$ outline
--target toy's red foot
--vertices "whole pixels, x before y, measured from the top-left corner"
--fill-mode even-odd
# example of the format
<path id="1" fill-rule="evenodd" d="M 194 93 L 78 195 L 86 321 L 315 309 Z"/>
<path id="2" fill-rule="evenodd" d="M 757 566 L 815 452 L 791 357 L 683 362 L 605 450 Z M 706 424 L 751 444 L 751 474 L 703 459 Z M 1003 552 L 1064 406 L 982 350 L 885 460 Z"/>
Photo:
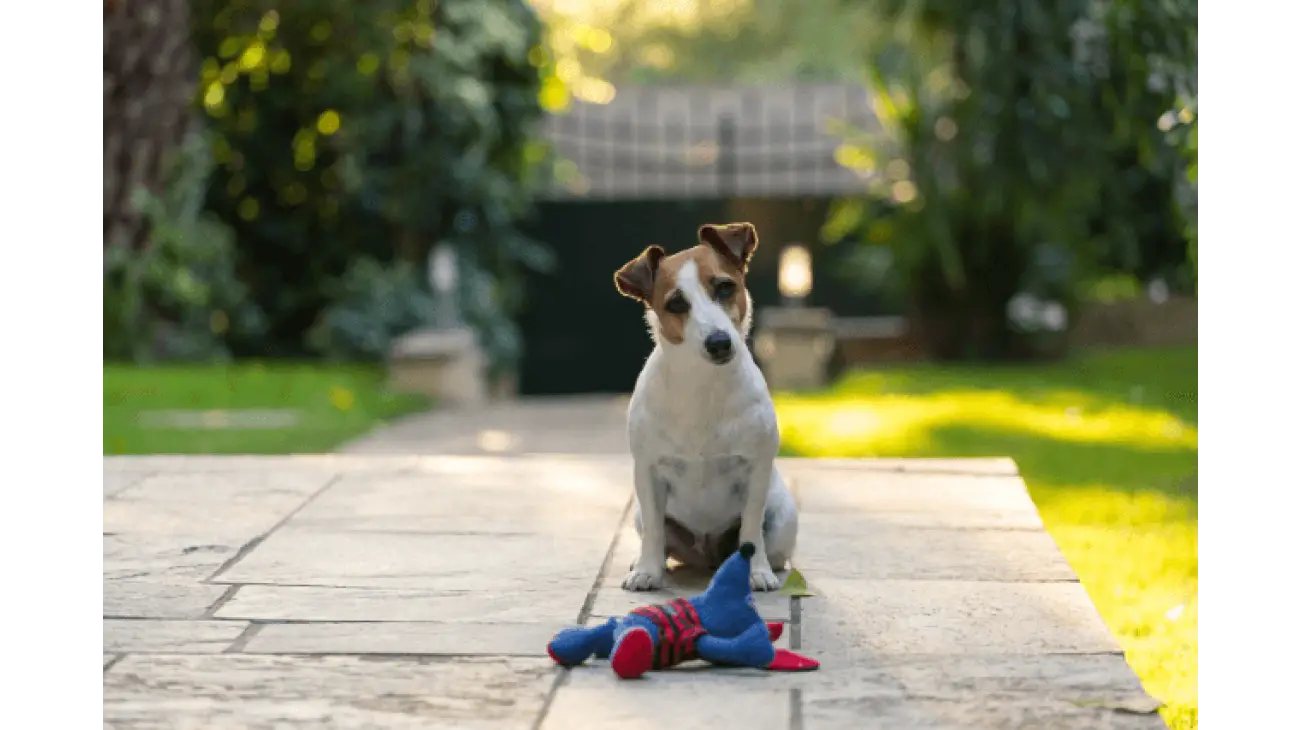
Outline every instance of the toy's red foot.
<path id="1" fill-rule="evenodd" d="M 815 660 L 784 649 L 777 649 L 774 660 L 766 668 L 773 671 L 805 671 L 814 670 L 819 667 L 819 662 Z"/>
<path id="2" fill-rule="evenodd" d="M 628 679 L 640 677 L 652 667 L 654 647 L 650 633 L 642 628 L 634 628 L 624 635 L 612 654 L 610 658 L 612 670 L 621 678 Z"/>
<path id="3" fill-rule="evenodd" d="M 783 633 L 784 624 L 780 622 L 771 622 L 767 624 L 770 640 L 775 643 L 780 638 Z"/>

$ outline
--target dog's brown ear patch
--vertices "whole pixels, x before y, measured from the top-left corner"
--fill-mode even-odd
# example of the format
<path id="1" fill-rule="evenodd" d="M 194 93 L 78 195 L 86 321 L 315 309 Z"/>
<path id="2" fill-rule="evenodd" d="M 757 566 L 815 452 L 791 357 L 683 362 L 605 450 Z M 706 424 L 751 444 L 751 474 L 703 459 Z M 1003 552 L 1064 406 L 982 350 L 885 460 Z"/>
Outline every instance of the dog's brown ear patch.
<path id="1" fill-rule="evenodd" d="M 615 274 L 614 279 L 617 290 L 625 296 L 647 303 L 652 295 L 655 277 L 660 261 L 665 255 L 664 248 L 653 244 L 644 250 L 640 255 L 620 268 Z"/>
<path id="2" fill-rule="evenodd" d="M 748 222 L 743 222 L 723 225 L 707 224 L 701 227 L 698 232 L 700 242 L 710 246 L 732 264 L 744 271 L 758 245 L 758 238 L 755 226 Z"/>

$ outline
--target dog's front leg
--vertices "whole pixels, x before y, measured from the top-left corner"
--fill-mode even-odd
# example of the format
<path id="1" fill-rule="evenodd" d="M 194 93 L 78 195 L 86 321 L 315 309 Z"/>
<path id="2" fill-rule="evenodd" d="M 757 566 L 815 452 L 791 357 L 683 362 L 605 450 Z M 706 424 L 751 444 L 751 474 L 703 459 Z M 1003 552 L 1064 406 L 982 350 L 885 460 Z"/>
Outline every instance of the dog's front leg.
<path id="1" fill-rule="evenodd" d="M 639 558 L 623 581 L 622 586 L 625 590 L 638 591 L 654 590 L 663 586 L 666 563 L 665 536 L 665 515 L 667 492 L 654 478 L 648 465 L 638 460 L 634 467 L 635 492 L 641 519 L 641 548 Z"/>
<path id="2" fill-rule="evenodd" d="M 752 589 L 760 591 L 770 591 L 780 589 L 780 583 L 769 562 L 763 529 L 768 496 L 773 475 L 774 465 L 772 460 L 764 459 L 754 466 L 748 479 L 745 499 L 742 509 L 739 542 L 743 544 L 749 542 L 755 546 L 755 552 L 750 562 L 750 581 Z"/>

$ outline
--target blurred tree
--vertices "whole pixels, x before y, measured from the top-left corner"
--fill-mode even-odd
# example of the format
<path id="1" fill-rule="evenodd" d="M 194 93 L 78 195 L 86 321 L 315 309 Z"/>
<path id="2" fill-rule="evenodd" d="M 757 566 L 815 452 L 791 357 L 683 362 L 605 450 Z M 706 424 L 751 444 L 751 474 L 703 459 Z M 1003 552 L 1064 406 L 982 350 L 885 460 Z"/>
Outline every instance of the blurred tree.
<path id="1" fill-rule="evenodd" d="M 425 320 L 367 316 L 374 308 L 340 313 L 355 299 L 344 295 L 361 279 L 409 282 L 411 266 L 422 272 L 431 246 L 446 242 L 459 252 L 462 314 L 477 331 L 495 366 L 508 369 L 519 356 L 519 339 L 512 317 L 522 303 L 521 268 L 549 265 L 548 251 L 519 233 L 516 223 L 529 212 L 529 181 L 546 152 L 531 136 L 541 114 L 538 98 L 545 63 L 540 24 L 524 0 L 372 0 L 302 0 L 291 5 L 264 0 L 194 0 L 194 34 L 203 56 L 200 97 L 217 136 L 213 150 L 219 166 L 208 195 L 208 206 L 238 231 L 241 275 L 269 319 L 268 336 L 234 340 L 239 352 L 250 354 L 302 354 L 320 346 L 336 356 L 374 356 L 374 327 L 384 340 Z M 352 329 L 312 334 L 325 321 L 354 321 Z M 396 296 L 423 297 L 428 293 L 404 284 L 392 288 Z M 420 301 L 394 304 L 415 314 L 430 312 Z"/>
<path id="2" fill-rule="evenodd" d="M 235 274 L 232 232 L 201 209 L 211 167 L 208 145 L 192 107 L 197 65 L 189 37 L 189 4 L 183 0 L 105 1 L 104 29 L 104 358 L 109 359 L 211 359 L 227 356 L 223 337 L 232 326 L 247 332 L 257 332 L 261 325 L 258 311 L 247 302 Z"/>
<path id="3" fill-rule="evenodd" d="M 191 106 L 195 84 L 195 58 L 189 42 L 189 3 L 185 0 L 104 0 L 104 248 L 121 244 L 136 249 L 143 248 L 149 234 L 142 214 L 132 203 L 133 192 L 141 187 L 157 192 L 164 170 L 166 154 L 180 143 L 194 122 Z"/>
<path id="4" fill-rule="evenodd" d="M 874 172 L 872 196 L 892 202 L 891 213 L 861 224 L 870 245 L 887 247 L 896 274 L 905 284 L 913 320 L 932 355 L 941 358 L 1033 357 L 1061 352 L 1081 282 L 1105 256 L 1141 260 L 1130 248 L 1149 228 L 1134 205 L 1111 206 L 1118 188 L 1129 196 L 1151 182 L 1140 175 L 1163 142 L 1154 133 L 1160 112 L 1170 111 L 1168 97 L 1151 98 L 1147 89 L 1160 76 L 1173 87 L 1194 63 L 1195 49 L 1186 43 L 1188 21 L 1195 37 L 1194 0 L 1147 4 L 1142 12 L 1123 12 L 1122 4 L 1072 0 L 1046 4 L 1015 0 L 957 4 L 931 0 L 866 0 L 887 23 L 868 51 L 869 79 L 884 135 L 863 131 L 842 150 L 842 162 Z M 836 210 L 841 230 L 854 228 L 864 207 L 859 201 Z M 1154 194 L 1166 209 L 1173 209 L 1167 189 Z M 1160 162 L 1178 170 L 1177 154 L 1161 156 Z"/>

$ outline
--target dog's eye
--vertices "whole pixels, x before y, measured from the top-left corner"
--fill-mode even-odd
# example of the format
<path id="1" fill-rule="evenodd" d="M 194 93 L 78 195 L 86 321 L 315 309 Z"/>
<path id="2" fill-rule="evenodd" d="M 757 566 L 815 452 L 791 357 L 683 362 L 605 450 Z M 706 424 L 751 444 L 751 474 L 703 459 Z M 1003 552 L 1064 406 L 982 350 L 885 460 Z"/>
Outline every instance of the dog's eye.
<path id="1" fill-rule="evenodd" d="M 677 293 L 670 297 L 665 304 L 665 310 L 674 315 L 684 315 L 689 311 L 690 307 L 689 301 L 681 294 Z"/>
<path id="2" fill-rule="evenodd" d="M 727 280 L 723 280 L 716 283 L 714 287 L 714 295 L 717 300 L 721 301 L 725 301 L 731 298 L 736 293 L 736 286 L 735 282 Z"/>

